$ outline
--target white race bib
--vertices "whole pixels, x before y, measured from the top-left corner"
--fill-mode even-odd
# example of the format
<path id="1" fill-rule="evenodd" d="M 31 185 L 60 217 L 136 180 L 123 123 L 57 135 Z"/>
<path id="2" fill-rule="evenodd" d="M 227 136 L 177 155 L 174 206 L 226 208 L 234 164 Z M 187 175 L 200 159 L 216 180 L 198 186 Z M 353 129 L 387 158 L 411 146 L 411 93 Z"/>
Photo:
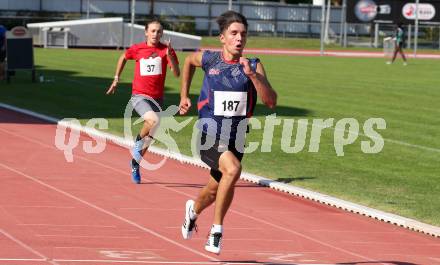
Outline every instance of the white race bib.
<path id="1" fill-rule="evenodd" d="M 228 117 L 239 116 L 246 116 L 247 102 L 247 92 L 242 92 L 220 91 L 214 91 L 214 116 L 224 116 Z"/>
<path id="2" fill-rule="evenodd" d="M 140 59 L 140 75 L 142 76 L 161 75 L 162 73 L 162 62 L 161 57 L 157 56 L 159 57 L 145 59 L 143 58 Z"/>

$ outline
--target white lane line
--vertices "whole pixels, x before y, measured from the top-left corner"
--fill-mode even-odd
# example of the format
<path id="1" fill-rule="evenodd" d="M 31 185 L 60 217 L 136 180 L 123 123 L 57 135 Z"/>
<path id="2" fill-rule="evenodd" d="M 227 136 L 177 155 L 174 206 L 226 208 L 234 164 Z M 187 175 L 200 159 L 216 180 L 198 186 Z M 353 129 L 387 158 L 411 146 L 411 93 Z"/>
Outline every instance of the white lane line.
<path id="1" fill-rule="evenodd" d="M 385 141 L 390 142 L 396 144 L 397 144 L 414 148 L 416 148 L 428 151 L 436 152 L 440 152 L 440 149 L 431 147 L 424 146 L 420 145 L 412 144 L 405 142 L 402 141 L 385 138 L 383 138 Z M 366 136 L 366 135 L 359 133 L 361 135 Z"/>
<path id="2" fill-rule="evenodd" d="M 357 244 L 376 245 L 396 245 L 396 242 L 387 242 L 369 241 L 342 241 L 343 243 L 348 244 Z M 428 244 L 424 243 L 422 244 L 420 243 L 404 242 L 399 241 L 398 244 L 401 246 L 417 246 L 425 248 L 426 247 L 440 247 L 440 244 L 436 244 L 434 243 Z M 413 254 L 410 255 L 413 256 Z"/>
<path id="3" fill-rule="evenodd" d="M 64 206 L 47 206 L 43 205 L 39 206 L 35 206 L 17 205 L 0 205 L 0 207 L 15 208 L 46 208 L 63 209 L 72 209 L 76 207 Z"/>
<path id="4" fill-rule="evenodd" d="M 230 211 L 241 216 L 246 217 L 255 221 L 281 230 L 298 236 L 319 244 L 339 251 L 350 255 L 370 261 L 374 261 L 378 264 L 386 265 L 386 263 L 383 263 L 376 261 L 376 259 L 369 258 L 369 257 L 358 254 L 351 251 L 347 250 L 341 248 L 311 237 L 304 234 L 287 228 L 255 217 L 237 211 L 232 209 L 230 209 Z"/>
<path id="5" fill-rule="evenodd" d="M 301 237 L 305 238 L 314 242 L 342 252 L 348 254 L 352 255 L 356 257 L 361 258 L 368 260 L 376 260 L 341 248 L 340 248 L 319 240 L 306 235 L 280 226 L 254 217 L 240 212 L 232 209 L 230 211 L 237 214 L 248 218 L 261 223 L 286 231 Z M 160 186 L 165 189 L 172 191 L 176 193 L 184 195 L 191 198 L 193 197 L 193 195 L 170 187 L 168 187 L 162 184 L 154 184 Z M 103 164 L 97 161 L 89 160 L 93 163 L 99 164 L 107 168 L 121 173 L 126 174 L 125 171 L 120 170 Z M 387 263 L 378 263 L 377 264 L 387 265 Z"/>
<path id="6" fill-rule="evenodd" d="M 25 262 L 32 261 L 38 261 L 45 262 L 48 260 L 44 259 L 34 259 L 18 258 L 0 258 L 0 261 L 27 261 Z"/>
<path id="7" fill-rule="evenodd" d="M 88 235 L 80 236 L 72 235 L 66 234 L 68 235 L 58 234 L 45 235 L 43 234 L 36 234 L 36 236 L 41 237 L 57 237 L 76 238 L 95 238 L 114 239 L 139 239 L 142 237 L 132 236 L 100 236 Z"/>
<path id="8" fill-rule="evenodd" d="M 260 237 L 262 238 L 255 237 L 257 238 L 227 238 L 223 240 L 226 241 L 255 241 L 262 242 L 260 241 L 275 242 L 298 242 L 298 240 L 294 239 L 274 239 L 266 238 Z M 228 229 L 229 231 L 229 226 Z"/>
<path id="9" fill-rule="evenodd" d="M 257 230 L 259 231 L 264 230 L 264 228 L 258 227 L 227 227 L 228 231 L 231 230 L 253 230 L 253 231 Z M 165 226 L 165 228 L 170 229 L 179 229 L 182 227 L 180 226 Z M 205 226 L 209 228 L 210 225 Z M 198 227 L 202 227 L 204 226 L 200 226 Z M 243 240 L 245 240 L 244 238 Z"/>
<path id="10" fill-rule="evenodd" d="M 54 249 L 77 249 L 96 250 L 105 250 L 110 251 L 108 250 L 121 251 L 163 251 L 167 251 L 167 249 L 162 249 L 144 248 L 139 248 L 133 249 L 127 248 L 121 249 L 120 247 L 114 248 L 108 247 L 104 248 L 100 247 L 93 247 L 75 246 L 57 247 L 55 245 Z"/>
<path id="11" fill-rule="evenodd" d="M 440 237 L 440 228 L 411 219 L 381 211 L 324 194 L 282 183 L 243 171 L 240 179 L 252 183 L 294 196 L 303 198 L 333 207 L 341 209 L 347 212 L 351 212 L 384 222 L 388 223 L 418 232 L 437 237 Z M 77 128 L 66 123 L 61 123 L 59 119 L 52 118 L 38 113 L 2 103 L 0 103 L 0 107 L 4 108 L 52 122 L 56 124 L 70 128 L 73 130 L 78 130 L 85 134 L 96 136 L 111 142 L 118 146 L 129 148 L 133 146 L 133 142 L 123 138 L 107 133 L 100 131 L 97 132 L 89 128 Z M 207 166 L 200 160 L 180 154 L 173 153 L 153 146 L 150 149 L 151 153 L 161 156 L 167 157 L 177 161 L 198 167 L 207 168 Z M 431 151 L 440 152 L 439 148 L 434 148 L 404 143 L 411 147 L 420 148 Z M 383 139 L 386 141 L 392 141 L 398 143 L 402 142 L 389 139 Z"/>
<path id="12" fill-rule="evenodd" d="M 361 258 L 368 260 L 375 260 L 370 258 L 369 258 L 327 243 L 298 232 L 294 231 L 272 223 L 265 221 L 259 219 L 232 209 L 230 211 L 237 214 L 248 218 L 253 220 L 279 229 L 296 235 L 305 238 L 314 242 L 333 249 L 340 251 L 344 253 L 352 255 L 356 257 Z M 76 155 L 74 156 L 90 162 L 101 166 L 119 173 L 126 174 L 126 171 L 124 171 L 84 157 L 80 155 Z M 159 186 L 170 191 L 192 198 L 193 195 L 164 185 L 155 183 Z M 54 189 L 58 190 L 58 189 L 47 184 L 39 180 L 29 176 L 31 178 L 35 181 L 43 185 L 48 186 Z M 55 149 L 55 147 L 51 146 L 35 140 L 30 140 L 28 141 L 35 142 L 40 145 Z M 18 137 L 28 140 L 27 138 L 17 134 L 5 131 L 7 134 L 11 134 Z M 66 196 L 73 196 L 76 200 L 75 196 L 63 191 L 59 190 L 63 194 L 66 193 Z M 133 222 L 137 226 L 143 229 L 143 227 Z M 180 244 L 176 242 L 178 244 L 187 249 L 187 247 Z M 204 254 L 191 249 L 191 250 L 204 255 Z M 105 212 L 106 210 L 97 207 Z M 12 170 L 18 172 L 14 169 L 10 168 Z M 111 215 L 114 213 L 109 213 L 107 214 Z M 213 260 L 218 261 L 218 258 Z M 214 259 L 210 257 L 211 261 Z M 144 179 L 153 182 L 155 182 L 150 180 Z M 4 165 L 1 162 L 0 165 Z M 19 172 L 23 175 L 24 173 Z M 152 232 L 154 231 L 147 229 Z M 87 201 L 83 203 L 88 203 Z M 379 263 L 385 265 L 384 263 Z M 117 217 L 124 218 L 119 216 Z M 125 221 L 132 222 L 127 220 Z"/>
<path id="13" fill-rule="evenodd" d="M 440 262 L 440 258 L 430 257 L 429 258 L 429 259 L 439 262 Z"/>
<path id="14" fill-rule="evenodd" d="M 101 225 L 84 225 L 66 224 L 44 224 L 40 223 L 36 224 L 28 223 L 22 223 L 16 225 L 23 226 L 43 226 L 62 227 L 84 227 L 103 228 L 117 228 L 117 226 Z"/>
<path id="15" fill-rule="evenodd" d="M 57 262 L 83 263 L 88 263 L 92 262 L 97 263 L 127 263 L 150 264 L 178 264 L 211 265 L 221 264 L 228 265 L 272 265 L 277 263 L 271 262 L 239 262 L 241 261 L 233 262 L 225 262 L 219 261 L 215 262 L 215 261 L 211 262 L 203 261 L 150 261 L 128 260 L 92 260 L 70 259 L 56 259 Z M 337 265 L 333 263 L 314 263 L 313 264 L 307 263 L 308 264 L 300 263 L 284 263 L 283 261 L 282 265 Z"/>
<path id="16" fill-rule="evenodd" d="M 74 195 L 62 190 L 48 184 L 38 179 L 27 174 L 10 167 L 0 162 L 0 166 L 22 176 L 39 184 L 47 188 L 57 192 L 76 201 L 88 206 L 96 210 L 128 224 L 137 228 L 145 232 L 157 237 L 174 245 L 184 249 L 198 255 L 213 261 L 219 261 L 219 260 L 210 256 L 195 250 L 179 243 L 152 230 L 142 226 L 136 223 L 114 213 L 110 211 L 104 209 L 94 204 L 84 200 Z"/>
<path id="17" fill-rule="evenodd" d="M 31 247 L 22 242 L 18 239 L 14 237 L 2 229 L 0 229 L 0 233 L 1 233 L 20 246 L 29 251 L 35 255 L 41 258 L 43 262 L 44 261 L 48 262 L 51 264 L 59 264 L 54 261 L 50 260 L 50 259 L 39 252 Z"/>
<path id="18" fill-rule="evenodd" d="M 120 208 L 117 209 L 121 210 L 136 210 L 136 211 L 140 210 L 151 211 L 151 210 L 156 211 L 182 211 L 182 209 L 180 208 L 169 208 L 165 209 L 161 208 L 154 207 L 156 208 L 148 207 L 133 208 L 129 208 L 124 207 Z"/>
<path id="19" fill-rule="evenodd" d="M 338 131 L 351 134 L 357 136 L 361 135 L 359 136 L 368 137 L 377 140 L 383 139 L 384 141 L 392 143 L 417 149 L 421 149 L 427 151 L 436 152 L 440 152 L 440 148 L 431 147 L 420 145 L 408 143 L 403 141 L 397 140 L 381 137 L 372 137 L 360 132 L 355 132 L 345 129 L 338 129 L 332 125 L 331 127 L 317 126 L 312 123 L 312 124 L 306 122 L 307 127 L 312 127 L 314 126 L 325 129 L 331 129 L 335 131 Z M 300 123 L 304 124 L 304 122 L 300 121 L 297 122 Z"/>

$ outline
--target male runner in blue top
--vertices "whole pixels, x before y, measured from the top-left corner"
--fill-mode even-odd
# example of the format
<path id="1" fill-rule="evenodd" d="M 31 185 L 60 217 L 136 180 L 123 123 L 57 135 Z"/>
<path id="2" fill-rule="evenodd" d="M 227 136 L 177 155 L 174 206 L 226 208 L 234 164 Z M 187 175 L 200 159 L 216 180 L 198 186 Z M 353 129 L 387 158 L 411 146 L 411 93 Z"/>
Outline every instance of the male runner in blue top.
<path id="1" fill-rule="evenodd" d="M 214 220 L 205 248 L 207 251 L 219 254 L 221 250 L 221 242 L 223 231 L 223 221 L 233 198 L 235 185 L 241 174 L 241 162 L 248 118 L 251 117 L 256 101 L 256 93 L 260 96 L 263 103 L 270 108 L 275 108 L 277 96 L 267 79 L 262 63 L 257 59 L 247 59 L 241 56 L 246 43 L 248 26 L 246 18 L 242 15 L 233 11 L 227 11 L 217 19 L 220 30 L 219 38 L 222 44 L 222 52 L 207 51 L 194 53 L 186 57 L 182 73 L 180 114 L 185 115 L 191 106 L 189 96 L 189 89 L 196 67 L 201 67 L 205 72 L 203 84 L 197 106 L 199 111 L 198 127 L 201 132 L 198 145 L 202 160 L 211 168 L 210 177 L 206 186 L 202 189 L 195 202 L 191 200 L 187 200 L 182 234 L 185 239 L 191 238 L 192 233 L 195 228 L 195 222 L 199 214 L 210 205 L 215 202 Z M 213 145 L 209 148 L 201 148 L 209 142 Z"/>

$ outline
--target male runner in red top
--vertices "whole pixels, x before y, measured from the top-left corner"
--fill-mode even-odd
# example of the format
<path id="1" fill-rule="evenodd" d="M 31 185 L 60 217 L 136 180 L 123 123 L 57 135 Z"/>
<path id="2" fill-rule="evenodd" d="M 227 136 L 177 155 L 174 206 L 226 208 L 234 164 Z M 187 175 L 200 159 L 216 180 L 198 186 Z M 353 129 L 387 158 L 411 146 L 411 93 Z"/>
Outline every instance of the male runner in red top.
<path id="1" fill-rule="evenodd" d="M 156 17 L 146 23 L 145 30 L 146 42 L 134 44 L 121 55 L 118 61 L 114 79 L 106 94 L 113 94 L 118 84 L 120 76 L 127 60 L 135 60 L 136 62 L 132 87 L 132 95 L 130 102 L 135 110 L 144 120 L 144 124 L 136 138 L 136 142 L 133 151 L 133 158 L 131 162 L 132 174 L 132 181 L 139 184 L 141 180 L 139 164 L 149 145 L 159 124 L 159 117 L 156 113 L 161 111 L 161 107 L 163 100 L 165 79 L 167 70 L 166 66 L 169 65 L 175 77 L 180 77 L 180 72 L 178 59 L 169 41 L 165 44 L 161 43 L 160 40 L 163 34 L 163 28 L 160 22 Z"/>

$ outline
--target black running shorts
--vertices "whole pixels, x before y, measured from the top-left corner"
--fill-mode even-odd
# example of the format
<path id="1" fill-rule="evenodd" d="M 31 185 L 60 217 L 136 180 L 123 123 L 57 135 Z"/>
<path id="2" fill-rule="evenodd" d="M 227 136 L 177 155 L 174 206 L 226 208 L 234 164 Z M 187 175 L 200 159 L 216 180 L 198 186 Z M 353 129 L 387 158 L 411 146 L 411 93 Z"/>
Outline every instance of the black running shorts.
<path id="1" fill-rule="evenodd" d="M 210 138 L 210 141 L 215 141 L 213 146 L 206 150 L 200 150 L 200 144 L 197 144 L 197 148 L 203 162 L 207 164 L 211 168 L 210 173 L 213 178 L 218 182 L 219 182 L 223 174 L 219 170 L 219 159 L 222 154 L 227 151 L 231 151 L 240 162 L 241 162 L 244 154 L 238 151 L 235 146 L 234 142 L 228 144 L 224 144 L 223 141 L 214 138 L 202 132 L 199 136 L 200 142 L 203 146 L 205 144 L 208 138 Z"/>
<path id="2" fill-rule="evenodd" d="M 5 61 L 6 55 L 6 50 L 2 50 L 0 47 L 0 63 L 3 63 Z"/>

